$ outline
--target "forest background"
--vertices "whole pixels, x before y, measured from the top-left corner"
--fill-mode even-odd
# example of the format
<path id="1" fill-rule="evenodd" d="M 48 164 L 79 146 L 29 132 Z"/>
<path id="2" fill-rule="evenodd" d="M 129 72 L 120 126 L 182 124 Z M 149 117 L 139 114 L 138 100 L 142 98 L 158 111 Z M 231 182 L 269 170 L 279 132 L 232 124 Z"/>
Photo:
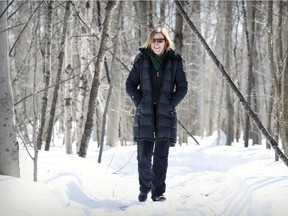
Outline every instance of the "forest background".
<path id="1" fill-rule="evenodd" d="M 270 145 L 262 142 L 263 138 L 260 131 L 252 122 L 208 55 L 185 21 L 172 0 L 146 1 L 73 1 L 1 1 L 0 20 L 1 83 L 0 132 L 1 141 L 0 150 L 0 173 L 16 176 L 20 176 L 18 153 L 19 144 L 35 150 L 31 157 L 34 162 L 34 180 L 37 180 L 37 156 L 40 149 L 49 150 L 56 135 L 63 134 L 63 142 L 67 154 L 72 154 L 73 145 L 77 146 L 77 154 L 82 157 L 86 157 L 90 139 L 98 142 L 99 147 L 123 145 L 133 141 L 132 132 L 134 106 L 125 92 L 125 81 L 136 55 L 152 28 L 159 26 L 164 27 L 168 30 L 174 42 L 175 50 L 182 55 L 189 86 L 188 94 L 178 108 L 178 145 L 185 145 L 188 141 L 189 136 L 209 136 L 215 131 L 224 131 L 227 137 L 226 145 L 231 145 L 233 141 L 244 140 L 244 145 L 248 147 L 248 143 Z M 285 155 L 288 155 L 287 140 L 288 136 L 288 102 L 288 1 L 203 1 L 178 1 L 185 10 L 215 54 L 222 63 L 231 78 L 245 97 L 248 103 L 266 128 L 281 145 Z"/>

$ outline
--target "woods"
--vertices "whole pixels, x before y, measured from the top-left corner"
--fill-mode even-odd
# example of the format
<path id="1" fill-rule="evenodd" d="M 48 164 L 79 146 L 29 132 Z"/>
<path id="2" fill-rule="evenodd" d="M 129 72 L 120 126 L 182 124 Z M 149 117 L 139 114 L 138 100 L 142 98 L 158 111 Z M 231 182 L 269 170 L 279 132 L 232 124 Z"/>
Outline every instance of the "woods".
<path id="1" fill-rule="evenodd" d="M 14 162 L 8 170 L 18 170 L 17 151 L 19 145 L 25 145 L 30 152 L 34 148 L 34 159 L 43 147 L 47 152 L 55 137 L 62 137 L 67 154 L 76 154 L 85 158 L 90 141 L 114 147 L 118 145 L 124 146 L 132 142 L 132 132 L 134 105 L 125 93 L 124 84 L 137 52 L 144 42 L 152 27 L 161 26 L 167 28 L 174 41 L 175 50 L 183 55 L 189 87 L 187 96 L 179 107 L 178 116 L 178 145 L 184 145 L 190 141 L 190 135 L 203 137 L 211 135 L 214 131 L 226 133 L 227 138 L 226 145 L 242 141 L 245 146 L 254 144 L 271 146 L 285 163 L 288 152 L 288 114 L 284 111 L 288 110 L 288 56 L 288 1 L 174 1 L 170 0 L 140 1 L 133 0 L 121 1 L 50 1 L 1 1 L 0 21 L 1 55 L 0 133 L 1 137 L 0 150 L 0 174 L 6 174 L 3 160 L 7 163 L 7 148 L 14 152 L 8 158 Z M 200 35 L 195 34 L 194 26 Z M 13 171 L 12 175 L 20 175 Z"/>

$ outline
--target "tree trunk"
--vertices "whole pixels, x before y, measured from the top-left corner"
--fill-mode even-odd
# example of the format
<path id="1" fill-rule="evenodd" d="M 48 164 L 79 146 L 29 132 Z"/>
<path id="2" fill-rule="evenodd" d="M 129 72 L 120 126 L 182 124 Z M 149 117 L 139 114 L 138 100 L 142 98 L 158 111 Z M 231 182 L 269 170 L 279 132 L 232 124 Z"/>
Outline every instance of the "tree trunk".
<path id="1" fill-rule="evenodd" d="M 255 2 L 252 2 L 251 11 L 251 17 L 246 15 L 246 11 L 245 9 L 244 2 L 242 2 L 243 6 L 244 15 L 245 23 L 244 21 L 245 26 L 245 30 L 247 43 L 248 63 L 248 72 L 247 79 L 248 77 L 247 84 L 247 101 L 249 106 L 251 106 L 252 82 L 253 76 L 253 59 L 254 41 L 255 35 L 254 37 L 255 27 L 255 15 L 256 13 Z M 246 112 L 245 116 L 244 125 L 244 133 L 243 137 L 244 141 L 244 146 L 247 147 L 249 146 L 250 130 L 250 117 Z M 248 18 L 251 24 L 250 28 L 251 34 L 249 34 L 248 27 Z"/>
<path id="2" fill-rule="evenodd" d="M 279 4 L 278 25 L 278 32 L 277 30 L 278 36 L 278 48 L 279 52 L 277 56 L 278 56 L 278 63 L 281 76 L 282 77 L 281 84 L 282 89 L 281 90 L 281 105 L 282 103 L 280 119 L 281 117 L 281 139 L 283 146 L 283 148 L 285 155 L 288 155 L 288 111 L 287 113 L 288 107 L 288 48 L 287 43 L 288 41 L 286 33 L 286 37 L 284 36 L 285 31 L 287 32 L 287 20 L 286 22 L 286 26 L 284 26 L 283 21 L 283 17 L 287 17 L 288 13 L 288 9 L 287 0 L 286 3 L 286 13 L 284 10 L 285 6 L 284 5 L 284 1 L 281 1 L 277 4 Z"/>
<path id="3" fill-rule="evenodd" d="M 137 11 L 137 16 L 139 20 L 139 26 L 138 30 L 139 38 L 139 46 L 143 46 L 144 42 L 146 41 L 148 30 L 147 25 L 148 27 L 148 13 L 149 3 L 148 1 L 144 1 L 140 0 L 137 2 L 137 6 L 136 8 L 138 12 Z"/>
<path id="4" fill-rule="evenodd" d="M 175 32 L 174 39 L 174 43 L 175 49 L 178 53 L 182 54 L 183 42 L 183 18 L 181 14 L 177 8 L 176 9 L 176 14 L 175 27 L 174 34 Z"/>
<path id="5" fill-rule="evenodd" d="M 279 139 L 279 130 L 280 126 L 279 123 L 280 119 L 279 119 L 280 99 L 281 90 L 280 86 L 280 82 L 275 64 L 274 56 L 273 29 L 273 1 L 270 1 L 267 3 L 268 5 L 267 30 L 268 38 L 267 43 L 268 41 L 268 52 L 270 64 L 270 70 L 273 82 L 272 88 L 273 87 L 274 87 L 272 91 L 275 95 L 275 110 L 274 131 L 274 136 L 276 141 L 280 140 Z M 278 161 L 279 159 L 277 153 L 275 156 L 275 160 Z"/>
<path id="6" fill-rule="evenodd" d="M 6 1 L 0 1 L 0 13 L 2 16 L 0 20 L 0 77 L 0 134 L 0 175 L 7 175 L 11 176 L 20 177 L 19 158 L 19 145 L 16 138 L 16 134 L 14 128 L 13 98 L 10 80 L 9 75 L 9 64 L 8 49 L 7 24 L 7 15 L 4 11 L 6 7 Z"/>
<path id="7" fill-rule="evenodd" d="M 84 132 L 82 137 L 80 149 L 79 154 L 80 157 L 86 157 L 89 140 L 91 136 L 93 126 L 93 122 L 96 106 L 96 100 L 98 93 L 100 83 L 100 79 L 103 66 L 104 62 L 105 52 L 108 44 L 109 34 L 109 30 L 113 11 L 116 5 L 116 1 L 108 1 L 106 7 L 106 13 L 104 22 L 102 30 L 102 34 L 98 56 L 95 66 L 94 76 L 93 79 L 90 94 L 88 107 L 88 111 L 85 125 Z"/>
<path id="8" fill-rule="evenodd" d="M 65 73 L 64 73 L 66 81 L 64 87 L 64 127 L 64 143 L 66 150 L 66 154 L 71 154 L 73 153 L 72 148 L 72 144 L 73 140 L 72 135 L 72 120 L 73 122 L 72 113 L 72 81 L 73 80 L 69 79 L 72 75 L 72 71 L 73 71 L 71 64 L 72 64 L 72 52 L 71 48 L 72 44 L 72 40 L 70 40 L 72 30 L 71 25 L 72 27 L 73 21 L 72 23 L 68 25 L 66 37 L 65 54 Z"/>
<path id="9" fill-rule="evenodd" d="M 52 11 L 53 1 L 49 1 L 44 3 L 45 5 L 45 12 L 44 10 L 45 16 L 45 38 L 44 59 L 43 67 L 44 85 L 44 90 L 42 98 L 42 102 L 40 118 L 40 125 L 38 130 L 37 139 L 37 147 L 40 151 L 42 144 L 42 140 L 44 128 L 46 120 L 46 115 L 48 103 L 48 88 L 50 84 L 50 79 L 51 67 L 50 62 L 51 64 L 51 48 L 52 28 Z"/>
<path id="10" fill-rule="evenodd" d="M 81 38 L 81 56 L 80 58 L 81 70 L 76 100 L 76 121 L 77 125 L 76 130 L 76 145 L 77 153 L 79 153 L 81 143 L 82 135 L 84 130 L 84 126 L 86 110 L 87 110 L 85 107 L 87 95 L 88 85 L 88 75 L 90 72 L 88 56 L 89 46 L 89 38 L 88 34 L 89 30 L 88 31 L 87 27 L 82 27 Z M 90 6 L 88 3 L 85 5 L 84 16 L 84 21 L 85 25 L 89 25 L 89 15 L 88 17 L 89 12 L 87 11 L 91 10 Z M 78 3 L 79 9 L 77 7 L 77 13 L 80 13 L 81 8 L 80 7 Z M 92 49 L 95 49 L 95 46 L 93 46 Z"/>
<path id="11" fill-rule="evenodd" d="M 52 102 L 50 112 L 50 116 L 47 129 L 47 134 L 45 146 L 45 150 L 49 152 L 53 128 L 57 102 L 58 96 L 58 91 L 60 87 L 60 84 L 63 66 L 64 58 L 64 48 L 66 39 L 66 35 L 68 23 L 68 19 L 70 12 L 70 7 L 71 1 L 67 1 L 66 4 L 65 8 L 63 24 L 63 28 L 61 38 L 60 48 L 60 52 L 58 55 L 58 63 L 59 61 L 58 68 L 55 83 L 56 83 L 54 89 Z"/>
<path id="12" fill-rule="evenodd" d="M 38 11 L 37 15 L 35 15 L 36 19 L 34 19 L 34 28 L 33 26 L 34 31 L 32 32 L 34 32 L 32 40 L 34 45 L 32 51 L 32 55 L 34 59 L 33 84 L 33 122 L 37 122 L 38 113 L 37 112 L 37 99 L 36 95 L 37 83 L 37 74 L 39 66 L 38 65 L 38 53 L 39 49 L 38 40 L 38 32 L 40 24 L 40 17 L 41 11 L 39 8 Z M 34 156 L 32 157 L 33 163 L 33 179 L 36 183 L 37 182 L 38 178 L 38 154 L 37 135 L 37 124 L 33 123 L 33 144 Z"/>
<path id="13" fill-rule="evenodd" d="M 110 105 L 108 111 L 108 117 L 107 121 L 108 129 L 106 135 L 107 133 L 107 145 L 109 145 L 113 147 L 116 147 L 119 141 L 119 134 L 120 116 L 121 86 L 123 82 L 121 81 L 122 75 L 122 74 L 118 72 L 121 70 L 120 64 L 115 60 L 116 56 L 121 56 L 120 53 L 120 36 L 122 17 L 123 6 L 123 2 L 119 2 L 119 10 L 117 20 L 117 24 L 118 25 L 113 28 L 117 30 L 114 41 L 114 47 L 112 60 L 111 64 L 110 75 L 111 75 L 110 86 L 112 85 L 113 87 L 111 94 L 111 100 Z"/>
<path id="14" fill-rule="evenodd" d="M 231 58 L 229 58 L 233 55 L 232 52 L 232 31 L 233 27 L 232 20 L 232 1 L 227 1 L 226 3 L 225 1 L 226 10 L 226 14 L 225 35 L 224 49 L 225 61 L 225 68 L 229 71 L 231 71 Z M 234 126 L 233 122 L 234 116 L 234 111 L 232 101 L 231 91 L 228 85 L 226 85 L 226 108 L 227 112 L 226 135 L 227 136 L 226 145 L 232 145 L 232 144 L 234 137 L 234 129 L 233 131 Z"/>
<path id="15" fill-rule="evenodd" d="M 72 28 L 73 30 L 71 42 L 72 44 L 72 52 L 71 50 L 72 60 L 71 64 L 72 70 L 72 74 L 74 75 L 78 75 L 77 78 L 80 74 L 81 73 L 80 52 L 81 54 L 80 43 L 77 35 L 82 33 L 78 25 L 78 16 L 77 16 L 79 12 L 80 4 L 75 4 L 76 9 L 72 11 L 74 12 L 73 17 L 73 24 Z M 80 136 L 81 135 L 83 130 L 82 130 L 79 129 L 78 124 L 79 120 L 78 117 L 79 113 L 81 113 L 84 111 L 78 109 L 78 93 L 79 93 L 81 89 L 79 89 L 79 79 L 75 79 L 73 79 L 72 84 L 73 87 L 74 85 L 73 96 L 74 100 L 72 101 L 72 105 L 74 109 L 72 109 L 73 114 L 73 118 L 72 120 L 76 122 L 76 127 L 74 131 L 73 132 L 73 138 L 76 139 L 76 152 L 78 153 L 80 145 L 81 137 L 78 141 L 77 131 L 78 132 L 80 130 Z"/>
<path id="16" fill-rule="evenodd" d="M 174 46 L 176 51 L 182 55 L 183 43 L 183 18 L 180 12 L 179 12 L 176 7 L 176 15 L 174 35 Z M 183 141 L 183 131 L 182 127 L 179 127 L 178 132 L 178 137 L 179 137 L 178 141 L 179 145 L 182 145 Z M 182 115 L 179 115 L 178 118 L 180 122 L 182 122 L 182 118 L 181 120 Z M 183 111 L 181 110 L 177 113 L 181 113 Z M 161 3 L 162 5 L 162 2 Z"/>

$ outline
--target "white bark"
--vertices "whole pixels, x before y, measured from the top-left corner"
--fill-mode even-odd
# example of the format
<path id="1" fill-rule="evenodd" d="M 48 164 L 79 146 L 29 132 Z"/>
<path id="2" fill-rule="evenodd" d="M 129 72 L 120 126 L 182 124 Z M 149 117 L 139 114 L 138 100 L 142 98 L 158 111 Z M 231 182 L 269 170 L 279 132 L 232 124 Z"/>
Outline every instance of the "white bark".
<path id="1" fill-rule="evenodd" d="M 5 12 L 0 21 L 0 78 L 0 141 L 0 174 L 13 176 L 20 177 L 19 158 L 19 145 L 16 138 L 16 133 L 15 135 L 13 116 L 14 118 L 13 107 L 13 98 L 10 80 L 9 74 L 8 53 L 8 48 L 7 31 L 3 31 L 7 26 L 7 17 Z M 1 15 L 6 7 L 6 1 L 0 1 L 0 13 Z"/>
<path id="2" fill-rule="evenodd" d="M 121 74 L 119 72 L 121 69 L 120 65 L 116 63 L 115 58 L 115 56 L 119 56 L 120 50 L 119 51 L 120 45 L 119 47 L 120 41 L 120 35 L 121 27 L 120 29 L 122 18 L 122 2 L 120 2 L 118 15 L 117 20 L 117 25 L 115 28 L 118 30 L 114 39 L 114 54 L 113 59 L 111 65 L 111 71 L 110 69 L 111 78 L 110 85 L 114 86 L 113 87 L 111 94 L 111 98 L 110 105 L 108 112 L 108 117 L 107 122 L 108 126 L 107 135 L 107 144 L 113 147 L 116 147 L 119 141 L 119 132 L 120 110 L 120 104 L 121 90 L 121 86 L 123 82 Z"/>
<path id="3" fill-rule="evenodd" d="M 89 68 L 88 53 L 89 41 L 88 32 L 89 32 L 87 28 L 83 27 L 82 29 L 81 46 L 81 56 L 80 60 L 81 66 L 81 73 L 79 83 L 77 101 L 77 110 L 76 115 L 77 115 L 76 120 L 77 122 L 76 133 L 77 139 L 76 137 L 77 154 L 79 151 L 82 137 L 84 126 L 85 106 L 86 102 L 86 96 L 88 80 L 88 74 L 90 70 Z M 83 19 L 84 23 L 88 24 L 88 10 L 85 9 Z"/>
<path id="4" fill-rule="evenodd" d="M 72 80 L 68 78 L 70 78 L 72 74 L 71 59 L 71 42 L 70 38 L 71 34 L 71 24 L 68 24 L 68 27 L 66 35 L 65 56 L 65 73 L 64 75 L 66 80 L 64 88 L 65 97 L 64 100 L 65 101 L 64 106 L 64 125 L 65 123 L 64 132 L 64 139 L 66 150 L 66 154 L 72 154 L 72 141 L 73 143 L 72 134 L 72 84 Z"/>
<path id="5" fill-rule="evenodd" d="M 40 118 L 40 125 L 38 130 L 37 139 L 37 145 L 38 149 L 41 149 L 42 143 L 42 137 L 44 132 L 44 128 L 46 121 L 47 110 L 48 104 L 48 88 L 50 84 L 51 74 L 51 50 L 52 28 L 52 15 L 53 1 L 48 1 L 50 2 L 45 2 L 45 11 L 44 9 L 45 16 L 44 21 L 45 31 L 44 29 L 45 35 L 45 45 L 43 69 L 44 81 L 44 87 L 45 91 L 43 92 L 41 109 Z"/>
<path id="6" fill-rule="evenodd" d="M 85 127 L 81 141 L 81 144 L 79 154 L 80 157 L 86 157 L 89 140 L 91 136 L 93 125 L 93 118 L 95 113 L 96 107 L 96 100 L 98 93 L 100 82 L 101 73 L 104 65 L 105 52 L 107 48 L 108 44 L 111 19 L 113 12 L 114 9 L 116 5 L 117 1 L 108 1 L 105 9 L 106 13 L 102 31 L 101 36 L 100 49 L 99 47 L 98 57 L 95 63 L 95 69 L 90 94 L 88 106 L 88 110 L 85 125 Z"/>

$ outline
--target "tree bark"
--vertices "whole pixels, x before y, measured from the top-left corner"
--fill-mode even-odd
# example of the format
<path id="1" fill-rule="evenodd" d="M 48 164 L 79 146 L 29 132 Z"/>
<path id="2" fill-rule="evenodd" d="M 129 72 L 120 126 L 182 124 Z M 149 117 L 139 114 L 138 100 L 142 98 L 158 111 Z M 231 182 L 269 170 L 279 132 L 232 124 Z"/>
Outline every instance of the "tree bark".
<path id="1" fill-rule="evenodd" d="M 280 95 L 281 93 L 280 82 L 275 64 L 276 64 L 274 58 L 274 53 L 273 32 L 273 1 L 270 1 L 266 4 L 268 4 L 267 30 L 268 38 L 267 43 L 268 41 L 268 51 L 270 67 L 270 72 L 272 77 L 273 85 L 272 83 L 273 90 L 272 88 L 272 93 L 274 93 L 275 101 L 275 111 L 274 130 L 274 136 L 276 141 L 280 140 L 279 139 L 279 134 L 280 126 L 279 121 L 280 121 L 279 117 L 280 103 Z M 275 160 L 278 161 L 279 159 L 277 153 L 275 156 Z"/>
<path id="2" fill-rule="evenodd" d="M 56 84 L 54 88 L 53 97 L 50 112 L 50 116 L 47 128 L 47 134 L 45 146 L 45 150 L 49 152 L 53 128 L 57 102 L 58 98 L 58 91 L 60 87 L 60 84 L 62 73 L 64 58 L 64 48 L 66 39 L 66 35 L 68 23 L 68 19 L 70 12 L 70 7 L 71 1 L 67 1 L 66 3 L 63 24 L 63 28 L 61 36 L 60 48 L 60 52 L 58 55 L 58 61 L 59 63 L 56 78 Z"/>
<path id="3" fill-rule="evenodd" d="M 38 41 L 38 32 L 40 24 L 40 17 L 41 11 L 39 8 L 37 15 L 35 15 L 34 23 L 33 32 L 34 32 L 32 40 L 34 45 L 32 51 L 32 55 L 34 58 L 34 62 L 33 81 L 33 122 L 37 122 L 38 115 L 37 110 L 37 97 L 36 95 L 37 81 L 38 63 L 38 52 L 39 48 Z M 33 123 L 33 144 L 34 156 L 32 157 L 33 163 L 33 179 L 36 183 L 37 182 L 38 178 L 38 154 L 37 135 L 37 124 Z"/>
<path id="4" fill-rule="evenodd" d="M 138 18 L 139 22 L 138 35 L 139 33 L 139 46 L 143 46 L 144 42 L 146 41 L 148 30 L 147 25 L 148 27 L 148 14 L 149 2 L 147 1 L 138 0 L 136 10 L 138 11 L 136 14 Z"/>
<path id="5" fill-rule="evenodd" d="M 77 154 L 79 153 L 80 149 L 81 142 L 82 136 L 84 130 L 85 114 L 87 109 L 85 107 L 87 97 L 88 85 L 88 75 L 90 72 L 89 64 L 88 60 L 89 44 L 89 39 L 87 26 L 81 28 L 81 52 L 80 60 L 81 70 L 76 100 L 76 121 L 77 125 L 76 130 L 76 144 Z M 85 8 L 83 14 L 85 26 L 89 24 L 89 18 L 88 14 L 91 9 L 89 4 L 87 4 Z M 77 8 L 77 15 L 78 17 L 81 10 L 80 5 L 81 4 L 77 4 L 79 8 Z M 95 46 L 93 46 L 92 49 L 95 49 Z"/>
<path id="6" fill-rule="evenodd" d="M 83 135 L 81 140 L 81 144 L 79 154 L 80 157 L 86 157 L 89 140 L 91 136 L 93 126 L 93 122 L 96 106 L 96 100 L 98 93 L 100 82 L 100 77 L 102 70 L 104 62 L 105 52 L 108 44 L 110 25 L 113 12 L 114 9 L 116 5 L 116 1 L 108 1 L 106 7 L 106 13 L 104 22 L 102 30 L 102 34 L 98 56 L 95 66 L 94 76 L 93 79 L 89 98 L 88 111 L 85 126 Z"/>
<path id="7" fill-rule="evenodd" d="M 251 10 L 251 16 L 247 17 L 246 12 L 244 5 L 244 3 L 242 0 L 245 22 L 244 20 L 247 44 L 248 62 L 248 72 L 247 79 L 248 77 L 247 84 L 247 102 L 250 107 L 251 105 L 252 84 L 253 74 L 253 59 L 254 41 L 255 35 L 254 37 L 255 27 L 255 14 L 256 12 L 254 0 L 253 2 Z M 244 146 L 248 148 L 249 143 L 250 133 L 250 117 L 246 112 L 244 123 L 244 133 L 243 137 L 244 141 Z M 250 29 L 253 33 L 249 34 L 248 27 L 248 19 L 251 20 L 251 25 Z"/>
<path id="8" fill-rule="evenodd" d="M 9 76 L 9 62 L 8 49 L 7 24 L 7 15 L 4 11 L 6 7 L 6 1 L 0 1 L 0 13 L 2 16 L 0 20 L 0 78 L 0 136 L 0 175 L 7 175 L 11 176 L 20 177 L 19 156 L 19 145 L 16 138 L 16 134 L 14 128 L 13 98 L 10 79 Z"/>
<path id="9" fill-rule="evenodd" d="M 116 147 L 119 141 L 119 135 L 120 117 L 121 89 L 122 83 L 123 83 L 121 79 L 122 75 L 123 74 L 118 72 L 121 70 L 120 64 L 116 61 L 116 56 L 121 56 L 120 53 L 120 36 L 122 30 L 121 27 L 123 8 L 123 2 L 119 2 L 119 10 L 117 18 L 117 23 L 114 29 L 118 29 L 115 31 L 117 31 L 114 39 L 113 47 L 114 47 L 111 65 L 110 74 L 110 82 L 109 89 L 110 91 L 110 86 L 113 86 L 113 89 L 111 91 L 111 98 L 110 105 L 108 111 L 107 121 L 108 129 L 106 133 L 107 137 L 106 140 L 108 145 L 113 146 L 111 147 Z M 104 115 L 103 118 L 104 120 Z"/>
<path id="10" fill-rule="evenodd" d="M 288 167 L 288 160 L 287 158 L 278 146 L 276 141 L 274 139 L 265 128 L 257 116 L 253 111 L 247 102 L 244 97 L 230 77 L 224 67 L 222 63 L 220 62 L 204 39 L 195 26 L 179 2 L 179 1 L 175 0 L 175 3 L 187 23 L 191 29 L 203 46 L 221 73 L 221 74 L 231 88 L 239 99 L 245 111 L 246 111 L 257 127 L 265 137 L 268 141 L 277 155 L 278 155 L 287 167 Z"/>
<path id="11" fill-rule="evenodd" d="M 285 26 L 287 29 L 287 23 L 284 27 L 283 21 L 283 17 L 287 17 L 288 13 L 288 6 L 286 1 L 286 14 L 284 11 L 285 6 L 284 5 L 284 1 L 279 1 L 278 4 L 279 4 L 278 23 L 277 31 L 278 35 L 278 43 L 277 50 L 279 50 L 278 57 L 278 63 L 281 76 L 282 77 L 281 84 L 282 89 L 281 90 L 281 110 L 280 114 L 281 122 L 281 140 L 283 145 L 283 149 L 285 154 L 288 155 L 288 112 L 287 114 L 288 106 L 288 60 L 287 33 L 283 38 L 283 34 L 285 31 Z"/>
<path id="12" fill-rule="evenodd" d="M 40 116 L 40 125 L 38 130 L 37 139 L 37 148 L 40 150 L 42 146 L 42 140 L 44 128 L 46 120 L 46 115 L 48 103 L 48 88 L 50 84 L 50 79 L 51 67 L 50 62 L 51 64 L 51 47 L 52 27 L 52 11 L 53 1 L 49 1 L 44 3 L 45 5 L 45 12 L 44 10 L 45 16 L 45 38 L 44 59 L 43 67 L 44 85 L 45 83 L 42 99 L 42 104 Z"/>
<path id="13" fill-rule="evenodd" d="M 233 27 L 232 20 L 232 1 L 227 1 L 226 3 L 225 1 L 226 11 L 226 17 L 225 32 L 224 53 L 225 51 L 224 57 L 225 55 L 225 66 L 229 72 L 230 70 L 231 72 L 231 60 L 230 56 L 232 56 L 232 31 Z M 234 129 L 233 131 L 234 125 L 233 121 L 234 117 L 234 110 L 233 106 L 232 101 L 231 91 L 228 85 L 226 85 L 226 109 L 227 113 L 226 134 L 227 138 L 226 141 L 226 145 L 232 145 L 232 144 L 234 137 Z"/>
<path id="14" fill-rule="evenodd" d="M 66 151 L 66 154 L 71 154 L 73 153 L 72 148 L 73 139 L 72 134 L 72 120 L 73 122 L 72 113 L 72 101 L 73 103 L 72 94 L 72 81 L 73 80 L 69 79 L 72 75 L 73 70 L 72 67 L 72 61 L 71 56 L 72 58 L 72 52 L 71 48 L 72 44 L 72 40 L 70 40 L 72 29 L 71 25 L 72 26 L 73 22 L 70 24 L 68 24 L 67 32 L 66 36 L 65 55 L 65 72 L 64 74 L 67 81 L 64 86 L 64 138 L 64 143 Z"/>

